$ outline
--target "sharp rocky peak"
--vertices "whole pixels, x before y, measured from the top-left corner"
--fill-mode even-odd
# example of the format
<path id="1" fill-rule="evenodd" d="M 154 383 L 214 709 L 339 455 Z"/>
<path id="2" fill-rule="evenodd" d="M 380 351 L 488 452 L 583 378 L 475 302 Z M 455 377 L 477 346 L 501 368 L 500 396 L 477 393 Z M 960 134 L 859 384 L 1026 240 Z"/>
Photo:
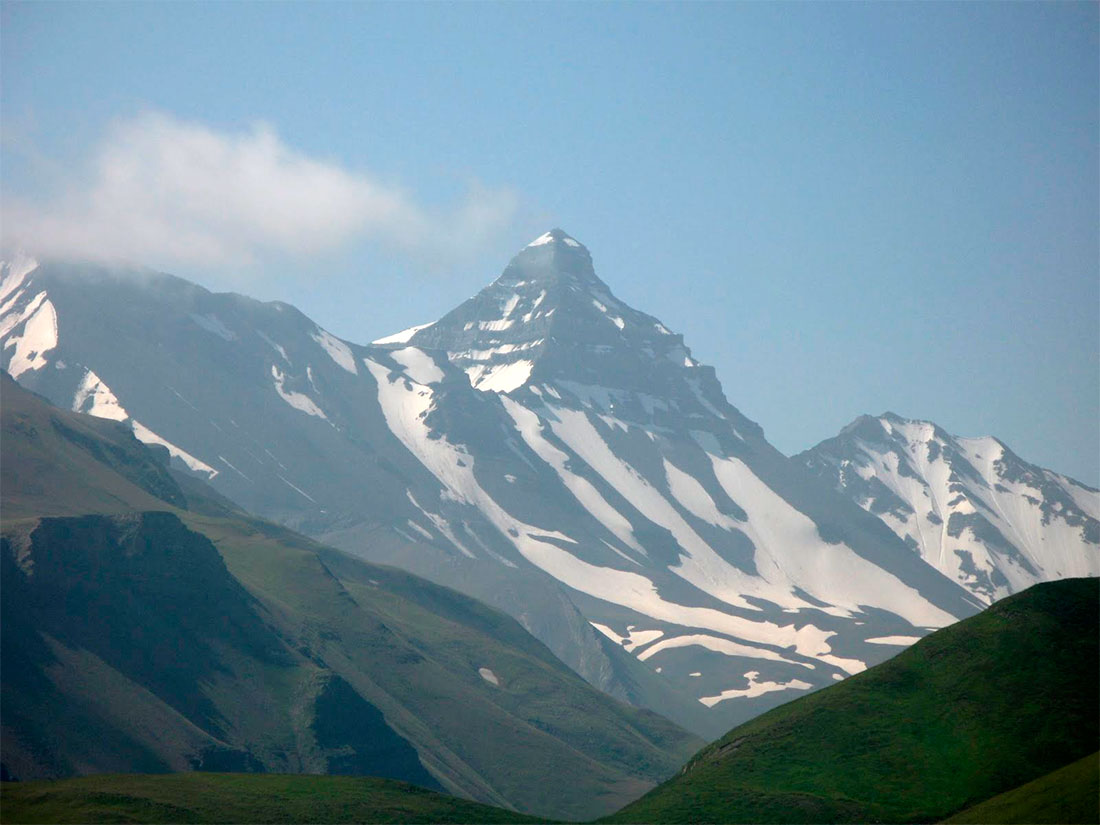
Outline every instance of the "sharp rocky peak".
<path id="1" fill-rule="evenodd" d="M 694 361 L 681 336 L 670 331 L 654 317 L 633 308 L 615 297 L 608 286 L 596 276 L 589 250 L 562 230 L 554 228 L 528 244 L 511 260 L 500 277 L 439 320 L 392 344 L 445 352 L 451 363 L 466 371 L 473 386 L 481 390 L 509 392 L 547 382 L 598 387 L 650 396 L 689 397 L 690 404 L 712 412 L 727 405 L 711 369 Z"/>
<path id="2" fill-rule="evenodd" d="M 596 276 L 591 256 L 587 248 L 562 230 L 555 228 L 541 235 L 528 244 L 513 257 L 501 275 L 490 287 L 531 291 L 536 288 L 608 292 L 607 286 Z"/>

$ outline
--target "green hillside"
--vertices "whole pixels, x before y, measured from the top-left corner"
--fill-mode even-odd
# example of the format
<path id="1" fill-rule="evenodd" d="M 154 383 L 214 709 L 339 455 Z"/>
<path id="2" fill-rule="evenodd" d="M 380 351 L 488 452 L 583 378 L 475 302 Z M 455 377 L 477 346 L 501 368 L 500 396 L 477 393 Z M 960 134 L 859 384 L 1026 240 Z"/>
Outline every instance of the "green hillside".
<path id="1" fill-rule="evenodd" d="M 191 773 L 162 775 L 100 775 L 48 782 L 6 783 L 2 786 L 1 823 L 263 823 L 268 822 L 291 823 L 519 823 L 543 820 L 433 792 L 409 784 L 376 778 L 358 777 Z"/>
<path id="2" fill-rule="evenodd" d="M 213 771 L 381 775 L 538 815 L 582 819 L 611 812 L 673 773 L 702 742 L 661 717 L 614 701 L 587 685 L 512 619 L 454 592 L 398 571 L 362 562 L 241 512 L 195 480 L 175 475 L 121 425 L 51 408 L 3 375 L 0 491 L 5 506 L 0 541 L 0 656 L 3 772 L 22 780 L 102 773 Z"/>
<path id="3" fill-rule="evenodd" d="M 835 686 L 785 705 L 736 728 L 695 756 L 677 776 L 606 820 L 622 822 L 932 822 L 1051 772 L 1095 750 L 1098 739 L 1100 584 L 1095 578 L 1043 583 L 993 605 L 981 614 L 934 633 L 891 660 Z"/>
<path id="4" fill-rule="evenodd" d="M 1017 788 L 993 797 L 946 820 L 951 823 L 973 823 L 977 825 L 1068 825 L 1100 822 L 1100 753 L 1094 753 L 1067 766 Z"/>

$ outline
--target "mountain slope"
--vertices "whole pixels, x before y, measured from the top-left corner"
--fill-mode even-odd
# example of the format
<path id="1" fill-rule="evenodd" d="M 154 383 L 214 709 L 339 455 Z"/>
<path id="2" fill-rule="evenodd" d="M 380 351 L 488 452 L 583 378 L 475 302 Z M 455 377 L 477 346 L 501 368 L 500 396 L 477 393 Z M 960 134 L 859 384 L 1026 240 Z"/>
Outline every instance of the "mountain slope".
<path id="1" fill-rule="evenodd" d="M 24 823 L 85 823 L 108 822 L 154 823 L 208 822 L 449 823 L 537 822 L 541 820 L 389 780 L 361 777 L 307 776 L 191 773 L 163 775 L 117 775 L 95 776 L 47 782 L 9 783 L 3 787 L 4 803 L 0 821 Z"/>
<path id="2" fill-rule="evenodd" d="M 680 774 L 610 818 L 610 822 L 697 822 L 934 821 L 1043 775 L 1095 750 L 1098 735 L 1100 584 L 1096 579 L 1074 579 L 1040 584 L 997 603 L 978 615 L 932 634 L 890 660 L 839 685 L 785 705 L 735 729 L 694 757 Z"/>
<path id="3" fill-rule="evenodd" d="M 1021 825 L 1084 823 L 1095 823 L 1100 820 L 1100 754 L 1095 753 L 1019 787 L 993 797 L 946 820 L 953 823 L 975 823 L 987 825 L 1007 825 L 1012 822 Z"/>
<path id="4" fill-rule="evenodd" d="M 962 438 L 952 436 L 931 422 L 908 420 L 888 412 L 877 418 L 862 416 L 837 435 L 796 457 L 820 478 L 881 519 L 929 564 L 957 581 L 986 603 L 1026 588 L 1037 582 L 1067 577 L 1100 575 L 1100 492 L 1074 480 L 1023 461 L 996 438 Z"/>
<path id="5" fill-rule="evenodd" d="M 608 647 L 553 578 L 530 569 L 515 577 L 497 564 L 464 564 L 465 557 L 411 502 L 440 494 L 437 481 L 390 432 L 377 402 L 377 388 L 361 360 L 363 349 L 339 341 L 288 305 L 254 301 L 239 295 L 214 294 L 178 278 L 148 271 L 21 260 L 3 265 L 0 286 L 0 356 L 22 382 L 60 406 L 119 421 L 140 440 L 169 450 L 173 467 L 213 482 L 219 491 L 252 512 L 342 544 L 347 549 L 393 563 L 477 595 L 514 615 L 582 676 L 621 699 L 675 711 L 698 731 L 705 709 L 677 694 L 621 650 Z M 400 365 L 381 352 L 382 363 Z"/>
<path id="6" fill-rule="evenodd" d="M 220 492 L 245 507 L 364 558 L 394 565 L 479 598 L 511 614 L 586 680 L 614 696 L 658 711 L 695 731 L 709 736 L 804 691 L 828 685 L 891 655 L 900 645 L 977 610 L 981 601 L 914 554 L 884 524 L 774 449 L 757 426 L 728 403 L 712 369 L 694 359 L 678 333 L 622 303 L 596 275 L 587 248 L 555 229 L 520 251 L 497 280 L 438 321 L 361 347 L 336 339 L 291 307 L 212 293 L 169 276 L 47 264 L 4 279 L 3 352 L 23 383 L 58 403 L 124 421 L 140 439 L 167 442 L 175 464 L 207 477 Z"/>
<path id="7" fill-rule="evenodd" d="M 579 818 L 609 811 L 669 774 L 700 741 L 651 713 L 617 703 L 586 685 L 511 619 L 457 593 L 396 570 L 366 564 L 275 525 L 229 510 L 214 492 L 204 497 L 191 478 L 177 481 L 124 427 L 51 407 L 3 376 L 1 486 L 6 514 L 0 540 L 2 624 L 3 758 L 5 774 L 24 779 L 95 772 L 206 770 L 370 774 L 402 779 L 518 810 Z M 54 485 L 69 468 L 82 472 L 79 485 Z M 73 513 L 106 502 L 109 512 Z"/>

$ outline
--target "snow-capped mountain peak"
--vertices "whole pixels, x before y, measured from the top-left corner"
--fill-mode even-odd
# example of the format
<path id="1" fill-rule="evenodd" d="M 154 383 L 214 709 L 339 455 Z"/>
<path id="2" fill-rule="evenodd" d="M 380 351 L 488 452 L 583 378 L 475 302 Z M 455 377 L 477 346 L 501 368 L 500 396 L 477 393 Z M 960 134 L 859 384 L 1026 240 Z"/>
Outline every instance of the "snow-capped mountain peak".
<path id="1" fill-rule="evenodd" d="M 1100 493 L 1060 474 L 1025 462 L 995 436 L 966 438 L 953 436 L 934 423 L 887 412 L 879 416 L 860 416 L 835 436 L 797 457 L 813 472 L 878 517 L 928 562 L 988 602 L 1054 577 L 1100 575 Z"/>
<path id="2" fill-rule="evenodd" d="M 528 249 L 541 246 L 552 246 L 558 244 L 562 244 L 570 248 L 584 250 L 587 254 L 587 249 L 578 241 L 559 228 L 555 228 L 541 235 L 526 246 L 525 249 Z"/>
<path id="3" fill-rule="evenodd" d="M 443 353 L 453 365 L 466 372 L 472 386 L 479 390 L 508 393 L 524 390 L 538 394 L 548 382 L 559 391 L 576 394 L 579 404 L 599 403 L 608 411 L 612 406 L 637 420 L 640 416 L 652 419 L 656 409 L 724 420 L 731 412 L 711 369 L 696 361 L 680 336 L 653 317 L 621 301 L 596 274 L 588 249 L 561 229 L 550 229 L 518 252 L 497 279 L 433 324 L 377 340 L 374 344 L 389 347 L 410 346 Z"/>

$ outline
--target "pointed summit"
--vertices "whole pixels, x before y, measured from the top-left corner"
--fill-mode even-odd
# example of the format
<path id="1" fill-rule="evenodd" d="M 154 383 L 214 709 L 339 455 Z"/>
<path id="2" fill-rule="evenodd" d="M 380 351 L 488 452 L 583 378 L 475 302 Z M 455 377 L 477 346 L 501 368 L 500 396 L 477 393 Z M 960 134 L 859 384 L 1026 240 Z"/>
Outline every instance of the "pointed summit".
<path id="1" fill-rule="evenodd" d="M 540 236 L 526 246 L 525 249 L 552 244 L 560 243 L 572 248 L 584 248 L 583 244 L 570 236 L 560 228 L 554 228 Z"/>
<path id="2" fill-rule="evenodd" d="M 536 395 L 550 384 L 559 395 L 595 393 L 624 416 L 647 420 L 671 409 L 721 422 L 731 412 L 711 369 L 692 358 L 680 335 L 670 331 L 657 319 L 620 301 L 596 274 L 587 248 L 557 227 L 541 235 L 516 254 L 498 279 L 431 325 L 414 332 L 403 344 L 443 352 L 451 363 L 466 372 L 472 385 L 478 390 L 511 393 L 530 386 Z"/>
<path id="3" fill-rule="evenodd" d="M 596 290 L 605 294 L 609 292 L 608 287 L 596 276 L 591 256 L 586 247 L 559 228 L 554 228 L 536 238 L 517 253 L 495 283 L 506 289 L 523 291 L 533 289 L 536 296 L 540 288 L 546 288 L 552 293 L 557 286 L 578 287 L 590 292 Z"/>

